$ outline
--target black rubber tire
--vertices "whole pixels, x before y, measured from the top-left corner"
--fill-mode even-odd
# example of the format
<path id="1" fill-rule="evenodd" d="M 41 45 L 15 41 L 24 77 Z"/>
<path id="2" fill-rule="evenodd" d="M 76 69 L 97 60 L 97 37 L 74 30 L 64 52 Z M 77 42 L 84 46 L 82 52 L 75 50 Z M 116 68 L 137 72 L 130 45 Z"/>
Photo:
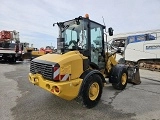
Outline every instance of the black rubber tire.
<path id="1" fill-rule="evenodd" d="M 14 63 L 16 63 L 16 58 L 13 58 L 12 61 Z"/>
<path id="2" fill-rule="evenodd" d="M 126 68 L 123 68 L 122 71 L 121 70 L 117 78 L 118 82 L 119 83 L 112 83 L 113 88 L 117 89 L 118 90 L 122 90 L 126 88 L 128 79 L 128 73 Z M 127 77 L 126 79 L 126 83 L 123 85 L 121 81 L 122 75 L 125 73 Z"/>
<path id="3" fill-rule="evenodd" d="M 4 58 L 3 61 L 6 62 L 9 60 L 6 58 Z"/>
<path id="4" fill-rule="evenodd" d="M 82 89 L 82 94 L 81 95 L 83 107 L 84 106 L 88 108 L 92 108 L 96 106 L 100 100 L 102 93 L 103 88 L 103 84 L 102 80 L 100 76 L 96 74 L 92 74 L 94 75 L 89 76 L 84 85 Z M 91 100 L 89 97 L 89 89 L 92 84 L 96 82 L 97 84 L 98 82 L 99 88 L 99 93 L 96 99 L 95 100 Z"/>
<path id="5" fill-rule="evenodd" d="M 9 59 L 8 58 L 9 63 L 13 63 L 12 64 L 16 63 L 16 58 L 14 57 Z"/>

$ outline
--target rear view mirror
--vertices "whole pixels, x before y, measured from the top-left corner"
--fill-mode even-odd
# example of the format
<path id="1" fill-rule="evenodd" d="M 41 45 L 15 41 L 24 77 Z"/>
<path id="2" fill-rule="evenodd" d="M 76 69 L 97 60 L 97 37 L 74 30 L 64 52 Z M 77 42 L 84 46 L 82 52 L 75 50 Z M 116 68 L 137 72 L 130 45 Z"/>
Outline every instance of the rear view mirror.
<path id="1" fill-rule="evenodd" d="M 109 28 L 108 29 L 109 36 L 113 36 L 113 28 L 111 27 Z"/>
<path id="2" fill-rule="evenodd" d="M 58 23 L 53 23 L 53 27 L 56 26 L 54 25 Z"/>

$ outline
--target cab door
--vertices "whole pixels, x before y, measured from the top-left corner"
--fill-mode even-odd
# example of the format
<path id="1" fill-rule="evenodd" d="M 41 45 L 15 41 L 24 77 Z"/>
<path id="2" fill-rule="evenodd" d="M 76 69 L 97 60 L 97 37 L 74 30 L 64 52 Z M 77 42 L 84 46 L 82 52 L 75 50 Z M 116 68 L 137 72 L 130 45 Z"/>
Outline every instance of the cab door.
<path id="1" fill-rule="evenodd" d="M 103 42 L 104 38 L 103 40 L 104 36 L 103 31 L 103 26 L 100 25 L 93 22 L 90 22 L 90 36 L 91 42 L 90 40 L 91 48 L 91 56 L 90 58 L 92 63 L 96 64 L 98 66 L 99 70 L 104 69 L 105 69 L 105 63 L 104 48 L 104 40 Z"/>

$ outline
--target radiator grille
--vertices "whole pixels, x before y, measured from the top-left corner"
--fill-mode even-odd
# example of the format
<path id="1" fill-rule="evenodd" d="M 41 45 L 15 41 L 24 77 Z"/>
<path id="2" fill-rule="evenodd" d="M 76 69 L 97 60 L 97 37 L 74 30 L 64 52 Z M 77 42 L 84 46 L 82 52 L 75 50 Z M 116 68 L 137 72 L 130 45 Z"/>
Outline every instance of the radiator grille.
<path id="1" fill-rule="evenodd" d="M 30 72 L 33 74 L 39 73 L 40 74 L 46 79 L 51 80 L 53 80 L 53 68 L 51 64 L 47 64 L 33 61 L 31 61 L 30 68 Z"/>

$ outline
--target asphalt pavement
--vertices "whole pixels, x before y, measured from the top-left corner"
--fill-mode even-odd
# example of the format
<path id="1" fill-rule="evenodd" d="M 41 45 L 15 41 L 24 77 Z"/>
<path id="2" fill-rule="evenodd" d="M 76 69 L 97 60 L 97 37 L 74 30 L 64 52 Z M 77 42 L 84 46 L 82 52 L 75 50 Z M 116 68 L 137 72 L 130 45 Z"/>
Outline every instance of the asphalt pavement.
<path id="1" fill-rule="evenodd" d="M 113 87 L 109 84 L 105 85 L 102 96 L 101 100 L 97 106 L 91 109 L 84 108 L 74 100 L 70 101 L 67 101 L 57 97 L 50 93 L 42 89 L 37 86 L 32 85 L 28 80 L 29 66 L 29 61 L 24 61 L 23 63 L 11 64 L 1 63 L 0 66 L 0 110 L 0 120 L 160 120 L 160 72 L 157 72 L 145 70 L 140 70 L 141 79 L 142 83 L 140 85 L 136 85 L 128 84 L 125 90 L 121 91 L 113 89 Z"/>

